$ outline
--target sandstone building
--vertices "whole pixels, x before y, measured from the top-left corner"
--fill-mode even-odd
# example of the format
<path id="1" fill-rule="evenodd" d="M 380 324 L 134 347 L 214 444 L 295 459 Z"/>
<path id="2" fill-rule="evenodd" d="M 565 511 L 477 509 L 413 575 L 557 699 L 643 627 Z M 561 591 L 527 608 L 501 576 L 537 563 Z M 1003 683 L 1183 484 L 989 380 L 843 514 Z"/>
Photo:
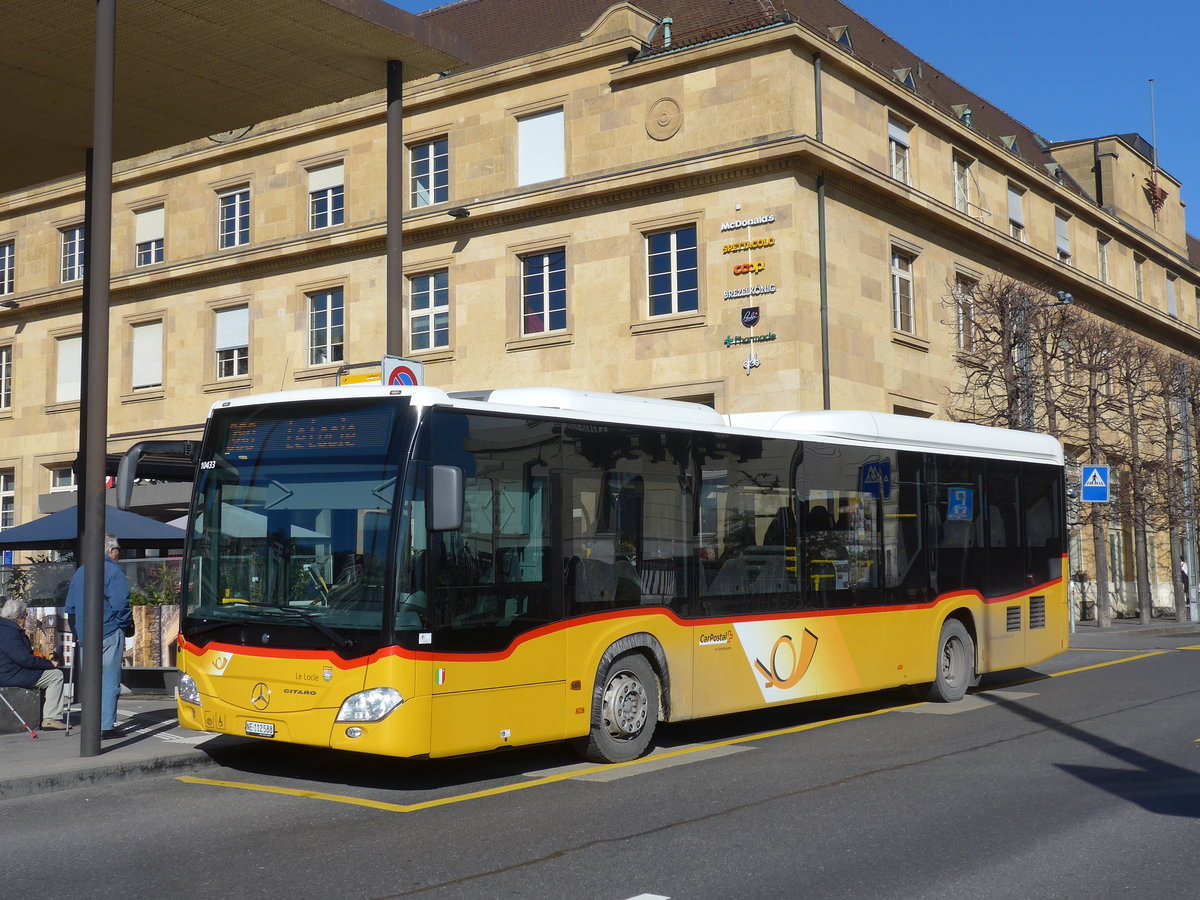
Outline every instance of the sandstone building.
<path id="1" fill-rule="evenodd" d="M 405 87 L 404 353 L 424 363 L 428 382 L 452 390 L 538 383 L 697 400 L 728 410 L 860 408 L 925 416 L 937 414 L 956 375 L 952 358 L 970 313 L 944 301 L 997 272 L 1067 291 L 1166 347 L 1200 349 L 1200 242 L 1186 233 L 1180 184 L 1154 165 L 1150 145 L 1130 133 L 1052 144 L 900 45 L 840 2 L 467 0 L 423 14 L 432 23 L 470 38 L 475 54 L 467 66 Z M 335 384 L 350 366 L 377 361 L 384 351 L 385 112 L 382 92 L 118 163 L 114 182 L 109 453 L 149 438 L 198 437 L 211 403 L 235 394 Z M 29 186 L 0 200 L 0 526 L 17 525 L 70 503 L 79 427 L 83 177 Z M 144 499 L 163 517 L 182 497 L 167 491 Z"/>

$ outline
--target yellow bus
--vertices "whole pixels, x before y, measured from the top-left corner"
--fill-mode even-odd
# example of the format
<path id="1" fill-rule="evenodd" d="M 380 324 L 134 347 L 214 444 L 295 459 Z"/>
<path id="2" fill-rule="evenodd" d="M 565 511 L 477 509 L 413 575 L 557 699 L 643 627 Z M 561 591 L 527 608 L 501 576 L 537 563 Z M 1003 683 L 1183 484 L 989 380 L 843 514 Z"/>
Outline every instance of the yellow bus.
<path id="1" fill-rule="evenodd" d="M 178 715 L 185 728 L 408 758 L 442 757 L 566 739 L 593 761 L 627 761 L 648 752 L 658 724 L 906 685 L 927 685 L 932 699 L 955 702 L 985 673 L 1033 664 L 1067 648 L 1062 450 L 1049 436 L 865 412 L 782 412 L 724 416 L 703 405 L 549 388 L 449 394 L 433 387 L 356 386 L 232 399 L 214 405 L 198 455 L 182 589 Z"/>

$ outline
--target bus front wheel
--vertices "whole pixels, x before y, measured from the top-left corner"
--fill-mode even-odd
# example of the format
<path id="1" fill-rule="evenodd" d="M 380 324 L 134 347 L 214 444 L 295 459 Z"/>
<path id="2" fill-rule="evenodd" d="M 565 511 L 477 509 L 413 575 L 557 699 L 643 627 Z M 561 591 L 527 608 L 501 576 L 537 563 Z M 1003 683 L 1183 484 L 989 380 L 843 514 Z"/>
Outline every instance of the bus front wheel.
<path id="1" fill-rule="evenodd" d="M 602 676 L 603 689 L 598 698 L 599 722 L 594 722 L 588 736 L 575 743 L 576 748 L 588 761 L 606 763 L 624 762 L 640 758 L 648 749 L 657 723 L 659 708 L 659 685 L 653 669 L 644 656 L 633 652 L 614 659 Z"/>
<path id="2" fill-rule="evenodd" d="M 966 628 L 958 619 L 949 619 L 943 625 L 939 639 L 936 660 L 936 677 L 929 690 L 929 699 L 936 702 L 954 702 L 962 699 L 974 676 L 974 644 Z"/>

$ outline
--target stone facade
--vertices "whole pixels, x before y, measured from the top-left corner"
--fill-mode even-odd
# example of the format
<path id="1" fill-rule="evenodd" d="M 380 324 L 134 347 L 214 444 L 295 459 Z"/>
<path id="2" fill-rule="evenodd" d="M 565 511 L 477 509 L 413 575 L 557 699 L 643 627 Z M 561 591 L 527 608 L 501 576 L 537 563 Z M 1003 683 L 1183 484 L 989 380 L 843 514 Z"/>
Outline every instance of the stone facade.
<path id="1" fill-rule="evenodd" d="M 425 363 L 427 381 L 450 390 L 541 384 L 707 401 L 723 412 L 822 408 L 826 364 L 830 406 L 936 415 L 955 376 L 956 322 L 945 302 L 957 279 L 978 280 L 997 272 L 1072 292 L 1167 345 L 1196 349 L 1200 271 L 1190 259 L 1178 184 L 1159 171 L 1166 196 L 1156 216 L 1142 188 L 1151 166 L 1132 135 L 1049 148 L 994 109 L 988 132 L 956 105 L 905 85 L 903 73 L 847 50 L 822 23 L 785 18 L 669 50 L 644 42 L 657 20 L 631 4 L 598 5 L 594 23 L 570 42 L 405 86 L 406 179 L 412 177 L 412 148 L 446 139 L 446 199 L 407 208 L 404 220 L 405 354 Z M 375 361 L 385 352 L 385 113 L 382 95 L 369 95 L 119 164 L 115 174 L 109 425 L 111 454 L 147 438 L 198 437 L 209 405 L 228 395 L 335 384 L 339 365 Z M 71 338 L 80 334 L 81 282 L 62 282 L 62 230 L 83 222 L 82 180 L 42 184 L 0 198 L 0 242 L 14 245 L 14 309 L 0 309 L 0 351 L 10 354 L 10 400 L 0 412 L 0 474 L 7 472 L 13 523 L 44 513 L 52 470 L 71 464 L 78 449 L 79 404 L 69 392 Z M 522 258 L 562 251 L 563 321 L 524 316 Z M 448 340 L 414 347 L 414 280 L 442 272 L 448 285 Z M 675 246 L 695 229 L 696 292 L 687 294 L 688 271 L 674 272 L 665 301 L 684 308 L 652 315 L 650 235 L 675 234 L 667 258 L 684 271 L 691 263 Z M 312 298 L 340 289 L 344 313 L 341 358 L 313 363 Z M 312 228 L 311 174 L 339 164 L 344 179 L 344 220 Z M 218 313 L 245 306 L 246 371 L 218 368 Z M 220 248 L 220 196 L 244 190 L 248 197 L 248 243 Z M 138 213 L 162 206 L 164 261 L 136 266 Z M 161 383 L 135 385 L 134 331 L 161 337 Z M 751 344 L 740 310 L 753 305 L 762 313 Z M 1020 196 L 1022 230 L 1014 237 L 1009 194 Z M 827 352 L 822 344 L 822 280 L 827 294 Z M 1058 219 L 1065 221 L 1070 254 L 1062 257 Z M 1100 240 L 1108 240 L 1106 276 L 1099 269 Z M 963 89 L 963 106 L 985 104 Z"/>

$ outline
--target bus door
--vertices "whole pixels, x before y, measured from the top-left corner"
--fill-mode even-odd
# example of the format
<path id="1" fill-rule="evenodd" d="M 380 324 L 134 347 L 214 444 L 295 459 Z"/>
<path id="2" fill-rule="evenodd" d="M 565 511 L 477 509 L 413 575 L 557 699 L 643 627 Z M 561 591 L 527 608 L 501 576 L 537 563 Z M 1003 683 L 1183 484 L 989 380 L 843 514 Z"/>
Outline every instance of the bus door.
<path id="1" fill-rule="evenodd" d="M 429 591 L 433 754 L 472 752 L 505 746 L 563 739 L 565 638 L 554 624 L 560 618 L 561 596 L 551 543 L 551 464 L 557 456 L 557 436 L 551 424 L 523 419 L 438 411 L 432 414 L 434 458 L 437 463 L 458 466 L 463 472 L 464 505 L 461 529 L 429 533 L 426 574 Z"/>

